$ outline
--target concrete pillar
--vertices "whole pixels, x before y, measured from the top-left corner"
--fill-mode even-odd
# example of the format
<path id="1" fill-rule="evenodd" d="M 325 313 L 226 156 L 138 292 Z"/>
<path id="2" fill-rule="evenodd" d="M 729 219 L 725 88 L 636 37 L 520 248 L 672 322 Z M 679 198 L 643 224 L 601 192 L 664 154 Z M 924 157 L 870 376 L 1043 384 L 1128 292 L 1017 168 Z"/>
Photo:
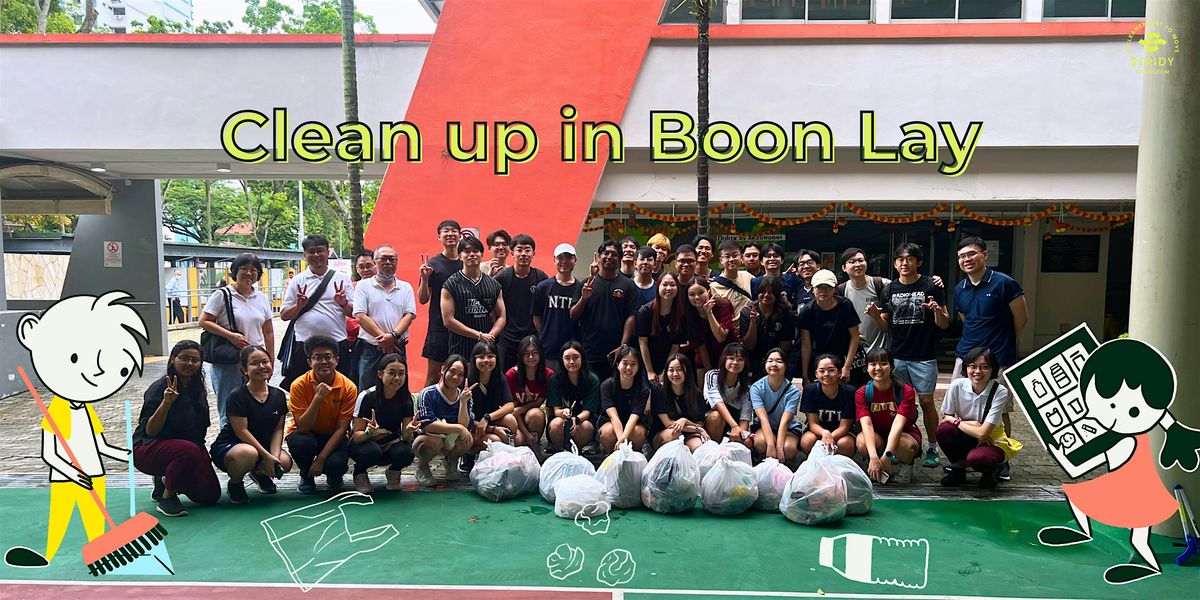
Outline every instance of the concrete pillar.
<path id="1" fill-rule="evenodd" d="M 1200 270 L 1200 256 L 1190 242 L 1200 225 L 1200 144 L 1200 106 L 1193 95 L 1200 86 L 1200 54 L 1194 44 L 1200 35 L 1200 2 L 1180 2 L 1172 0 L 1149 0 L 1147 8 L 1147 27 L 1169 42 L 1157 54 L 1176 57 L 1169 73 L 1145 73 L 1137 177 L 1130 326 L 1131 336 L 1156 346 L 1176 368 L 1178 386 L 1171 410 L 1178 421 L 1200 429 L 1200 378 L 1195 377 L 1194 364 L 1200 356 L 1196 340 L 1200 339 L 1200 315 L 1184 307 L 1200 295 L 1200 280 L 1193 275 Z M 1183 484 L 1193 507 L 1200 506 L 1200 472 L 1186 473 L 1177 468 L 1160 473 L 1166 485 Z M 1181 536 L 1180 520 L 1174 516 L 1154 531 L 1173 536 Z M 1181 54 L 1173 55 L 1169 25 L 1182 38 Z M 1151 435 L 1155 458 L 1161 449 L 1162 433 L 1158 428 Z"/>
<path id="2" fill-rule="evenodd" d="M 5 277 L 5 267 L 3 258 L 4 254 L 4 249 L 3 232 L 0 230 L 0 311 L 4 311 L 7 310 L 6 288 Z M 3 199 L 0 196 L 0 206 L 2 206 Z M 2 218 L 2 210 L 0 210 L 0 218 Z"/>
<path id="3" fill-rule="evenodd" d="M 135 298 L 124 301 L 134 307 L 145 322 L 149 336 L 149 345 L 143 350 L 149 355 L 165 355 L 167 351 L 163 270 L 164 253 L 162 235 L 162 201 L 158 182 L 154 180 L 127 180 L 117 183 L 109 215 L 82 215 L 76 228 L 70 262 L 65 278 L 62 297 L 84 294 L 97 295 L 113 290 L 124 290 Z M 105 246 L 108 241 L 122 242 L 121 266 L 104 265 Z"/>

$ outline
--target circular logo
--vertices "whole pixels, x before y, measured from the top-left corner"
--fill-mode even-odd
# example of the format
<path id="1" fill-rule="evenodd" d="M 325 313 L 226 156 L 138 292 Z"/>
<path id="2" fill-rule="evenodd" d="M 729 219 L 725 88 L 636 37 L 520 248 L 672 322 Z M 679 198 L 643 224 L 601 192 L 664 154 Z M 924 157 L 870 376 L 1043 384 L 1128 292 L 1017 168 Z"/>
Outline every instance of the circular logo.
<path id="1" fill-rule="evenodd" d="M 613 290 L 612 295 L 614 298 L 618 300 L 623 299 L 624 295 L 624 291 L 623 290 L 618 288 Z"/>
<path id="2" fill-rule="evenodd" d="M 1150 20 L 1143 23 L 1138 23 L 1127 36 L 1126 55 L 1130 65 L 1139 73 L 1156 74 L 1167 74 L 1178 64 L 1182 49 L 1179 35 L 1173 27 L 1165 22 Z"/>

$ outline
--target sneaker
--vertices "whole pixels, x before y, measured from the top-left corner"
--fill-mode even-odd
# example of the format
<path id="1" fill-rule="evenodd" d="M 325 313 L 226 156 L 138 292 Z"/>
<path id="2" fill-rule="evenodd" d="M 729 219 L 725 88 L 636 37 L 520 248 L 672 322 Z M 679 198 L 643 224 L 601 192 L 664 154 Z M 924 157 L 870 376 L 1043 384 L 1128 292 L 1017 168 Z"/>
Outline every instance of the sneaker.
<path id="1" fill-rule="evenodd" d="M 386 472 L 386 489 L 389 491 L 397 491 L 401 489 L 402 484 L 401 471 L 389 469 Z"/>
<path id="2" fill-rule="evenodd" d="M 428 464 L 421 466 L 417 466 L 415 476 L 419 484 L 425 487 L 429 487 L 434 485 L 435 481 Z"/>
<path id="3" fill-rule="evenodd" d="M 162 497 L 157 502 L 157 511 L 168 517 L 183 517 L 188 515 L 188 512 L 176 495 L 169 497 Z"/>
<path id="4" fill-rule="evenodd" d="M 165 488 L 165 483 L 163 477 L 157 476 L 153 476 L 153 485 L 152 498 L 156 503 L 162 499 Z"/>
<path id="5" fill-rule="evenodd" d="M 1010 463 L 1006 461 L 1001 465 L 997 471 L 997 477 L 1000 481 L 1004 481 L 1006 482 L 1011 481 L 1011 474 Z"/>
<path id="6" fill-rule="evenodd" d="M 275 494 L 277 491 L 277 487 L 274 481 L 269 476 L 254 474 L 252 478 L 258 488 L 259 493 L 267 495 Z"/>
<path id="7" fill-rule="evenodd" d="M 354 474 L 354 484 L 355 490 L 359 493 L 368 495 L 374 493 L 374 488 L 371 483 L 367 473 Z"/>
<path id="8" fill-rule="evenodd" d="M 311 477 L 302 477 L 301 482 L 298 484 L 297 492 L 303 495 L 313 495 L 316 491 L 316 486 L 315 479 Z"/>
<path id="9" fill-rule="evenodd" d="M 992 472 L 983 473 L 979 482 L 980 489 L 984 489 L 991 490 L 996 488 L 998 484 L 998 476 L 994 471 Z"/>
<path id="10" fill-rule="evenodd" d="M 941 486 L 947 487 L 951 487 L 963 485 L 966 481 L 966 476 L 965 469 L 959 468 L 952 468 L 947 475 L 942 478 L 940 482 Z"/>
<path id="11" fill-rule="evenodd" d="M 584 447 L 581 451 L 583 455 L 597 455 L 600 451 L 600 446 L 598 442 L 592 441 Z"/>
<path id="12" fill-rule="evenodd" d="M 901 463 L 894 468 L 894 473 L 890 481 L 899 484 L 907 484 L 911 482 L 913 469 L 912 465 Z"/>
<path id="13" fill-rule="evenodd" d="M 470 472 L 474 465 L 476 458 L 475 454 L 464 454 L 460 459 L 457 469 L 461 474 L 467 474 Z"/>
<path id="14" fill-rule="evenodd" d="M 337 477 L 326 475 L 327 488 L 331 491 L 341 491 L 344 487 L 344 478 L 341 476 L 335 476 Z"/>
<path id="15" fill-rule="evenodd" d="M 230 501 L 233 504 L 244 504 L 248 502 L 248 497 L 244 485 L 244 481 L 239 480 L 239 481 L 230 480 L 227 486 L 227 490 Z"/>
<path id="16" fill-rule="evenodd" d="M 925 453 L 922 465 L 927 468 L 935 468 L 940 466 L 940 457 L 936 448 L 932 446 L 929 446 Z"/>

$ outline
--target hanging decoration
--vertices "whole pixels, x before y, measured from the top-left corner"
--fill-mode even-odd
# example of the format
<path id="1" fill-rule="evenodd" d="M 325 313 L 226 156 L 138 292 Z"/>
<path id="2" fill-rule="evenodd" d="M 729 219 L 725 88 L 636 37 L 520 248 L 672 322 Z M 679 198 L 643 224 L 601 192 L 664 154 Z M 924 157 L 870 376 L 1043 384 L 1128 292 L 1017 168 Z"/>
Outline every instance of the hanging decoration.
<path id="1" fill-rule="evenodd" d="M 745 214 L 756 219 L 762 223 L 778 227 L 788 227 L 814 221 L 824 217 L 829 212 L 835 209 L 837 203 L 831 202 L 819 210 L 809 215 L 803 217 L 788 219 L 775 219 L 753 209 L 747 203 L 743 202 L 737 205 Z"/>
<path id="2" fill-rule="evenodd" d="M 1084 210 L 1071 203 L 1064 203 L 1065 210 L 1079 217 L 1098 222 L 1115 223 L 1120 223 L 1128 221 L 1134 218 L 1134 211 L 1111 215 L 1107 214 L 1093 212 Z"/>
<path id="3" fill-rule="evenodd" d="M 924 213 L 907 217 L 889 217 L 868 211 L 852 202 L 844 202 L 845 206 L 850 210 L 859 216 L 878 223 L 891 224 L 909 224 L 918 222 L 929 218 L 946 209 L 950 205 L 947 203 L 940 203 L 930 210 Z"/>
<path id="4" fill-rule="evenodd" d="M 954 207 L 966 217 L 972 220 L 993 226 L 1012 227 L 1031 224 L 1042 218 L 1049 217 L 1054 213 L 1055 207 L 1051 206 L 1037 213 L 1014 219 L 998 219 L 984 216 L 974 212 L 959 202 Z"/>
<path id="5" fill-rule="evenodd" d="M 668 223 L 681 223 L 698 221 L 698 215 L 678 216 L 664 215 L 652 212 L 636 205 L 633 203 L 628 203 L 630 210 L 647 218 Z M 713 207 L 709 208 L 708 213 L 710 217 L 716 215 L 729 206 L 729 202 Z"/>

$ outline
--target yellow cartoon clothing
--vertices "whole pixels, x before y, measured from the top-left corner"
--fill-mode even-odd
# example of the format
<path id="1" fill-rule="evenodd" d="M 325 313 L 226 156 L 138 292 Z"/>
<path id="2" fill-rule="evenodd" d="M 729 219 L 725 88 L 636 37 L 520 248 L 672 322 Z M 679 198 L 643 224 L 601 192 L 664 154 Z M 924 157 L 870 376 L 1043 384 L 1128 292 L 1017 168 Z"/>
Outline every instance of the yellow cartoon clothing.
<path id="1" fill-rule="evenodd" d="M 105 501 L 105 473 L 95 437 L 104 431 L 102 425 L 90 404 L 83 404 L 77 408 L 65 399 L 55 396 L 48 407 L 48 411 L 85 473 L 92 477 L 92 485 L 101 501 Z M 94 540 L 104 533 L 105 519 L 91 496 L 91 492 L 55 470 L 51 470 L 51 487 L 46 550 L 45 557 L 47 561 L 52 560 L 62 541 L 74 511 L 77 505 L 89 541 Z M 71 462 L 67 453 L 56 437 L 54 443 L 56 453 L 65 461 Z M 49 420 L 43 419 L 41 428 L 50 435 L 54 435 Z"/>

